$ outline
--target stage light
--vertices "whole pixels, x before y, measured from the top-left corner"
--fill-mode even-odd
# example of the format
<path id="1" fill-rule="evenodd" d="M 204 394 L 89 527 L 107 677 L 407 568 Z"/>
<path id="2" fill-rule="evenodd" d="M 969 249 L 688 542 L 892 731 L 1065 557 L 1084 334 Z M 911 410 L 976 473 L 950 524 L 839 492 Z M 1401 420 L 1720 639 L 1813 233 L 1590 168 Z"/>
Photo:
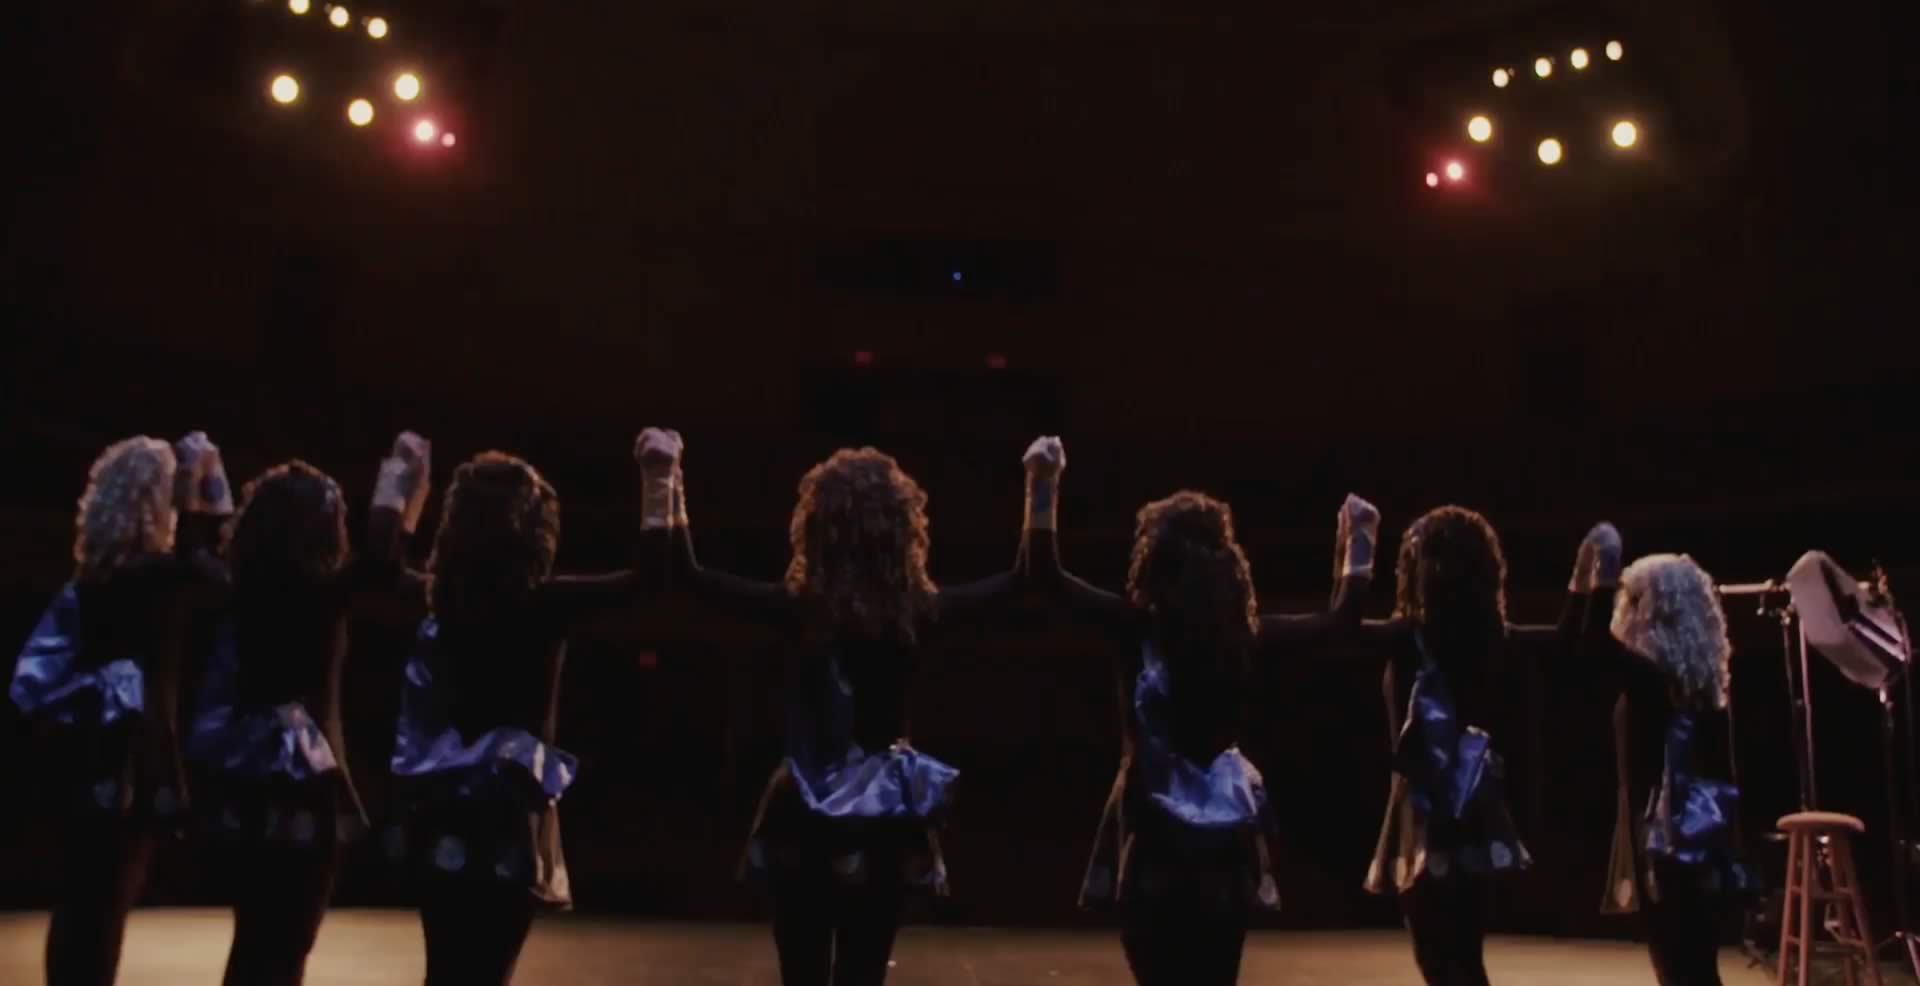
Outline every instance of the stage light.
<path id="1" fill-rule="evenodd" d="M 1425 176 L 1425 182 L 1428 188 L 1437 188 L 1440 182 L 1440 177 L 1437 173 L 1429 172 Z"/>
<path id="2" fill-rule="evenodd" d="M 1589 54 L 1585 48 L 1574 48 L 1570 54 L 1570 64 L 1574 70 L 1584 70 L 1589 66 L 1590 60 Z"/>
<path id="3" fill-rule="evenodd" d="M 1553 69 L 1553 63 L 1551 58 L 1545 56 L 1541 56 L 1535 60 L 1534 67 L 1535 74 L 1540 78 L 1544 79 L 1551 76 Z"/>
<path id="4" fill-rule="evenodd" d="M 438 133 L 437 128 L 431 120 L 424 119 L 417 122 L 413 130 L 414 139 L 421 143 L 428 143 L 434 140 Z"/>
<path id="5" fill-rule="evenodd" d="M 457 139 L 455 134 L 451 132 L 445 132 L 441 138 L 441 143 L 443 147 L 450 148 L 454 147 L 457 143 Z"/>
<path id="6" fill-rule="evenodd" d="M 1614 125 L 1611 132 L 1612 141 L 1618 147 L 1624 149 L 1633 147 L 1637 142 L 1637 126 L 1630 121 L 1622 120 Z"/>
<path id="7" fill-rule="evenodd" d="M 1491 139 L 1493 132 L 1492 120 L 1484 116 L 1475 116 L 1469 120 L 1467 127 L 1468 134 L 1473 141 L 1483 143 Z"/>
<path id="8" fill-rule="evenodd" d="M 1607 42 L 1605 50 L 1607 58 L 1612 61 L 1620 61 L 1624 55 L 1624 49 L 1622 43 L 1616 40 Z"/>
<path id="9" fill-rule="evenodd" d="M 389 33 L 389 24 L 384 18 L 375 16 L 369 19 L 366 26 L 367 32 L 370 37 L 376 40 L 384 39 Z"/>
<path id="10" fill-rule="evenodd" d="M 289 0 L 288 4 L 288 8 L 293 15 L 306 15 L 310 10 L 310 0 Z"/>
<path id="11" fill-rule="evenodd" d="M 351 15 L 349 10 L 343 6 L 334 6 L 329 9 L 328 19 L 335 28 L 347 28 L 351 23 Z"/>
<path id="12" fill-rule="evenodd" d="M 412 73 L 403 73 L 395 79 L 393 88 L 395 96 L 402 101 L 413 101 L 420 95 L 422 86 L 418 77 Z"/>
<path id="13" fill-rule="evenodd" d="M 1562 146 L 1558 140 L 1553 138 L 1547 138 L 1538 145 L 1537 152 L 1539 159 L 1543 164 L 1551 166 L 1560 162 L 1563 152 Z"/>
<path id="14" fill-rule="evenodd" d="M 1511 74 L 1506 68 L 1500 68 L 1493 71 L 1492 76 L 1493 84 L 1498 88 L 1504 88 L 1508 86 L 1511 80 Z"/>
<path id="15" fill-rule="evenodd" d="M 299 98 L 300 87 L 298 82 L 293 76 L 282 74 L 273 79 L 270 86 L 270 94 L 272 99 L 279 104 L 286 105 L 292 104 Z"/>
<path id="16" fill-rule="evenodd" d="M 1445 167 L 1445 172 L 1446 176 L 1450 181 L 1459 182 L 1465 177 L 1465 170 L 1462 164 L 1457 161 L 1451 161 Z"/>
<path id="17" fill-rule="evenodd" d="M 375 113 L 373 104 L 365 99 L 355 99 L 349 105 L 347 114 L 350 122 L 357 127 L 365 127 L 373 121 Z"/>

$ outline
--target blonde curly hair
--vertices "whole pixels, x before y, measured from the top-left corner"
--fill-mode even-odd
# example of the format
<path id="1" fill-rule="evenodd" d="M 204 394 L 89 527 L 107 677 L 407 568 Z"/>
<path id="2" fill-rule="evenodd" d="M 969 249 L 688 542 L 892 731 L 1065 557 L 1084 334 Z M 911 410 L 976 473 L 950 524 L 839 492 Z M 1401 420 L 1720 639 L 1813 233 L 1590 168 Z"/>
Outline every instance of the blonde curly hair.
<path id="1" fill-rule="evenodd" d="M 1685 699 L 1719 709 L 1726 708 L 1730 686 L 1730 644 L 1726 632 L 1724 615 L 1711 577 L 1687 555 L 1659 554 L 1641 558 L 1624 570 L 1611 626 L 1614 637 L 1633 651 L 1651 661 L 1679 685 Z"/>
<path id="2" fill-rule="evenodd" d="M 90 468 L 87 488 L 79 500 L 73 555 L 78 579 L 87 580 L 105 577 L 128 560 L 140 555 L 167 553 L 172 547 L 176 517 L 172 498 L 176 460 L 171 444 L 150 437 L 138 436 L 114 444 L 101 453 Z"/>

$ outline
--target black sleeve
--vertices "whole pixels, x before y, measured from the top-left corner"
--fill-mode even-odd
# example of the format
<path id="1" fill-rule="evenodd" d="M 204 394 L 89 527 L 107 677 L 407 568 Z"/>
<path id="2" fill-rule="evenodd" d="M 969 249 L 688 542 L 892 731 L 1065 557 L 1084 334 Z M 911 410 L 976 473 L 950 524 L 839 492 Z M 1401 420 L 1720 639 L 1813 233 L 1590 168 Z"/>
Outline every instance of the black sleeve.
<path id="1" fill-rule="evenodd" d="M 665 550 L 667 577 L 672 592 L 683 592 L 705 603 L 716 605 L 745 618 L 760 620 L 780 619 L 792 614 L 793 602 L 783 583 L 758 581 L 702 566 L 695 555 L 690 530 L 685 527 L 676 527 L 669 531 L 651 531 L 642 537 L 654 551 Z"/>
<path id="2" fill-rule="evenodd" d="M 409 621 L 417 621 L 427 613 L 430 576 L 411 567 L 406 557 L 407 533 L 402 512 L 396 508 L 375 506 L 369 512 L 361 551 L 354 556 L 340 582 L 340 605 L 351 608 L 397 605 L 402 606 Z"/>
<path id="3" fill-rule="evenodd" d="M 1525 657 L 1550 659 L 1569 656 L 1584 650 L 1583 644 L 1588 642 L 1595 600 L 1602 593 L 1582 593 L 1570 591 L 1564 601 L 1559 620 L 1553 624 L 1508 624 L 1508 641 L 1515 654 Z"/>
<path id="4" fill-rule="evenodd" d="M 1322 644 L 1346 637 L 1356 636 L 1362 622 L 1361 612 L 1371 581 L 1370 577 L 1346 576 L 1337 581 L 1328 610 L 1299 614 L 1264 613 L 1259 616 L 1259 642 L 1263 653 L 1274 647 L 1294 648 L 1307 645 Z"/>
<path id="5" fill-rule="evenodd" d="M 1066 570 L 1060 556 L 1057 532 L 1050 530 L 1031 530 L 1026 533 L 1023 570 L 1027 579 L 1043 597 L 1074 614 L 1091 618 L 1108 630 L 1129 628 L 1135 621 L 1135 610 L 1121 595 L 1092 584 Z"/>

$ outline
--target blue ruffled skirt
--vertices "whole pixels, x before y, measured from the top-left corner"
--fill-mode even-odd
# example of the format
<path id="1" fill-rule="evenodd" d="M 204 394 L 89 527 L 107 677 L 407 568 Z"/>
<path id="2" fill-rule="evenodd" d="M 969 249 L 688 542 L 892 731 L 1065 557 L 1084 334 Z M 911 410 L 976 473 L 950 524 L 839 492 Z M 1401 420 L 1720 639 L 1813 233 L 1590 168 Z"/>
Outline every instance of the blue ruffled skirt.
<path id="1" fill-rule="evenodd" d="M 765 787 L 740 866 L 741 876 L 826 867 L 842 884 L 861 885 L 873 880 L 898 878 L 905 886 L 943 896 L 948 892 L 947 871 L 938 836 L 950 809 L 958 770 L 909 746 L 904 740 L 877 754 L 852 747 L 839 759 L 821 763 L 789 756 L 773 773 Z"/>
<path id="2" fill-rule="evenodd" d="M 196 715 L 186 742 L 186 755 L 195 772 L 198 807 L 205 828 L 215 839 L 323 849 L 366 833 L 368 821 L 346 771 L 325 731 L 303 703 L 295 701 L 265 708 L 241 706 L 237 701 L 238 658 L 230 625 L 221 627 L 198 695 Z"/>
<path id="3" fill-rule="evenodd" d="M 469 738 L 450 725 L 435 687 L 430 663 L 418 653 L 407 663 L 391 768 L 401 789 L 405 818 L 388 835 L 388 855 L 422 867 L 437 878 L 485 881 L 523 886 L 540 901 L 563 909 L 571 905 L 570 883 L 560 842 L 558 802 L 577 774 L 577 758 L 522 729 L 503 726 Z M 425 642 L 432 642 L 432 622 L 421 630 Z"/>
<path id="4" fill-rule="evenodd" d="M 136 819 L 165 827 L 176 825 L 186 807 L 183 773 L 176 750 L 149 751 L 141 744 L 156 741 L 140 732 L 145 709 L 144 673 L 136 657 L 123 657 L 93 667 L 79 663 L 79 599 L 71 582 L 55 595 L 20 652 L 8 696 L 22 714 L 48 732 L 58 797 L 70 812 L 108 818 Z"/>
<path id="5" fill-rule="evenodd" d="M 1263 776 L 1237 747 L 1223 750 L 1205 768 L 1145 740 L 1122 762 L 1103 814 L 1079 897 L 1081 907 L 1094 908 L 1145 901 L 1175 901 L 1195 906 L 1237 911 L 1249 908 L 1278 909 L 1281 905 L 1268 848 L 1270 817 Z"/>
<path id="6" fill-rule="evenodd" d="M 1530 868 L 1532 859 L 1511 816 L 1505 788 L 1505 763 L 1484 732 L 1468 728 L 1448 750 L 1403 744 L 1400 769 L 1393 775 L 1388 806 L 1364 886 L 1370 893 L 1389 894 L 1409 891 L 1419 879 L 1484 878 Z M 1445 766 L 1444 770 L 1426 770 L 1409 762 L 1418 759 Z"/>

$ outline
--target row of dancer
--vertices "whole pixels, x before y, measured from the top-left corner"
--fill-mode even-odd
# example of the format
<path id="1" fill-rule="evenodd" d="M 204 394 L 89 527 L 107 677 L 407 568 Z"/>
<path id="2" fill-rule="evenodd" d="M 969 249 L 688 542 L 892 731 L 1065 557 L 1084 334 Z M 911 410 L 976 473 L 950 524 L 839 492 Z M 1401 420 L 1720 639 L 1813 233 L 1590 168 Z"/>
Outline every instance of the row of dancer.
<path id="1" fill-rule="evenodd" d="M 979 582 L 939 587 L 928 578 L 926 496 L 892 459 L 872 449 L 842 450 L 804 475 L 789 530 L 792 557 L 782 580 L 759 582 L 702 567 L 692 550 L 678 433 L 649 428 L 636 443 L 640 515 L 633 568 L 591 576 L 554 576 L 559 497 L 529 463 L 487 452 L 455 470 L 424 572 L 407 566 L 405 542 L 424 510 L 431 464 L 425 440 L 403 434 L 379 471 L 360 552 L 349 552 L 346 501 L 334 480 L 300 461 L 271 468 L 233 501 L 216 448 L 198 433 L 173 446 L 141 437 L 114 445 L 95 462 L 77 520 L 74 573 L 24 648 L 10 694 L 42 727 L 61 793 L 70 877 L 48 933 L 47 980 L 57 986 L 113 982 L 126 915 L 140 893 L 154 840 L 191 822 L 219 847 L 236 917 L 227 984 L 298 983 L 326 908 L 343 846 L 370 828 L 347 765 L 339 687 L 352 615 L 368 604 L 414 611 L 418 642 L 398 675 L 402 698 L 390 768 L 404 809 L 391 847 L 415 869 L 430 984 L 507 983 L 537 910 L 571 903 L 557 811 L 577 764 L 553 743 L 567 637 L 585 619 L 656 593 L 685 593 L 716 605 L 715 614 L 765 625 L 782 639 L 786 753 L 763 794 L 742 865 L 767 877 L 784 984 L 880 984 L 907 896 L 947 891 L 940 835 L 960 772 L 910 746 L 908 692 L 920 657 L 939 635 L 1022 595 L 1053 600 L 1107 644 L 1124 683 L 1122 760 L 1080 893 L 1083 904 L 1118 907 L 1125 955 L 1139 983 L 1235 983 L 1251 915 L 1277 905 L 1266 784 L 1237 746 L 1250 665 L 1338 641 L 1381 657 L 1395 753 L 1389 806 L 1366 887 L 1400 897 L 1421 974 L 1434 986 L 1487 982 L 1481 954 L 1491 882 L 1530 863 L 1507 808 L 1496 737 L 1511 735 L 1488 683 L 1530 653 L 1576 666 L 1619 695 L 1620 804 L 1605 907 L 1646 912 L 1655 970 L 1663 986 L 1716 983 L 1717 914 L 1748 882 L 1725 825 L 1738 792 L 1714 777 L 1711 718 L 1725 705 L 1728 648 L 1711 580 L 1685 556 L 1651 556 L 1622 571 L 1619 535 L 1601 524 L 1583 541 L 1560 624 L 1527 627 L 1506 621 L 1500 540 L 1480 514 L 1449 506 L 1420 517 L 1402 538 L 1393 618 L 1362 619 L 1378 538 L 1378 511 L 1352 496 L 1338 513 L 1334 595 L 1321 613 L 1262 614 L 1226 503 L 1181 491 L 1141 508 L 1124 593 L 1102 590 L 1065 570 L 1055 531 L 1064 446 L 1044 437 L 1027 450 L 1026 524 L 1013 565 Z"/>

